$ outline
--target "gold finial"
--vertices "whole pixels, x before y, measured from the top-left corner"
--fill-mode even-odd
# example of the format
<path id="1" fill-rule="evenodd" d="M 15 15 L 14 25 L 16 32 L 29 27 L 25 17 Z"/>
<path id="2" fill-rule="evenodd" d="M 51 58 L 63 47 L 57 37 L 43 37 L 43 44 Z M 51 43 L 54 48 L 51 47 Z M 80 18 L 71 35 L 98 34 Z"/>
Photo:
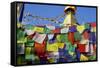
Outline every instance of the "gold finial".
<path id="1" fill-rule="evenodd" d="M 75 13 L 76 9 L 76 7 L 74 6 L 66 6 L 64 10 L 65 14 L 66 13 L 70 10 Z"/>

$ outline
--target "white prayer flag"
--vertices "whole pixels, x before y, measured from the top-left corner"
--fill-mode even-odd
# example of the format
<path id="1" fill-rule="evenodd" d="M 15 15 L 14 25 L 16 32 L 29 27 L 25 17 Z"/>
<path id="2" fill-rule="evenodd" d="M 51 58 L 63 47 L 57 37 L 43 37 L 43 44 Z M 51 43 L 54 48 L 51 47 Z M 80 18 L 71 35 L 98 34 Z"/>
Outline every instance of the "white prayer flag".
<path id="1" fill-rule="evenodd" d="M 33 38 L 34 41 L 38 43 L 43 43 L 44 39 L 46 38 L 46 34 L 42 34 L 36 33 L 34 37 Z"/>
<path id="2" fill-rule="evenodd" d="M 85 51 L 88 52 L 89 52 L 89 41 L 86 45 Z"/>
<path id="3" fill-rule="evenodd" d="M 47 28 L 51 30 L 55 30 L 55 26 L 50 25 L 46 25 Z"/>
<path id="4" fill-rule="evenodd" d="M 27 35 L 31 35 L 34 34 L 34 31 L 30 30 L 27 30 L 26 28 L 25 32 Z"/>
<path id="5" fill-rule="evenodd" d="M 48 38 L 49 40 L 53 38 L 54 36 L 54 34 L 48 34 Z"/>
<path id="6" fill-rule="evenodd" d="M 68 33 L 69 28 L 62 28 L 61 31 L 61 33 Z"/>

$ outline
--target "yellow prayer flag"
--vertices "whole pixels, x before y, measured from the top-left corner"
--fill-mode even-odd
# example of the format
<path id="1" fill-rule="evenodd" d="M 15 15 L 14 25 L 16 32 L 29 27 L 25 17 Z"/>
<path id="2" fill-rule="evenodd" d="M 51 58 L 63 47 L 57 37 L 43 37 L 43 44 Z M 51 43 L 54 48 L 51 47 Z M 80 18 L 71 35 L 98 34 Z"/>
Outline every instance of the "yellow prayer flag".
<path id="1" fill-rule="evenodd" d="M 57 52 L 58 50 L 58 48 L 63 48 L 64 47 L 64 43 L 55 43 L 51 44 L 47 44 L 47 51 L 52 51 Z"/>
<path id="2" fill-rule="evenodd" d="M 58 43 L 59 48 L 63 48 L 64 47 L 64 43 Z"/>
<path id="3" fill-rule="evenodd" d="M 91 32 L 96 32 L 96 27 L 92 27 L 91 30 Z"/>
<path id="4" fill-rule="evenodd" d="M 69 51 L 69 54 L 72 56 L 76 53 Z"/>
<path id="5" fill-rule="evenodd" d="M 31 47 L 26 47 L 25 52 L 28 56 L 31 52 Z"/>
<path id="6" fill-rule="evenodd" d="M 17 43 L 26 43 L 27 42 L 27 38 L 22 38 L 21 40 L 17 40 Z"/>
<path id="7" fill-rule="evenodd" d="M 88 61 L 88 57 L 87 57 L 82 54 L 81 53 L 80 60 L 81 61 Z"/>
<path id="8" fill-rule="evenodd" d="M 54 63 L 55 59 L 53 58 L 49 58 L 51 59 L 48 59 L 49 64 L 50 63 Z"/>
<path id="9" fill-rule="evenodd" d="M 22 25 L 21 23 L 17 23 L 17 27 L 19 28 L 23 26 Z"/>
<path id="10" fill-rule="evenodd" d="M 40 32 L 44 32 L 44 28 L 40 27 L 34 27 L 34 30 L 32 31 Z"/>
<path id="11" fill-rule="evenodd" d="M 47 51 L 52 51 L 57 52 L 58 50 L 58 46 L 59 48 L 58 43 L 49 44 L 48 42 L 47 47 Z"/>
<path id="12" fill-rule="evenodd" d="M 87 44 L 89 41 L 90 40 L 82 39 L 80 42 L 80 44 Z"/>
<path id="13" fill-rule="evenodd" d="M 57 35 L 56 39 L 57 39 L 58 42 L 62 41 L 61 40 L 60 36 L 62 35 Z"/>
<path id="14" fill-rule="evenodd" d="M 85 28 L 84 25 L 79 25 L 78 24 L 77 29 L 81 34 L 83 32 Z"/>

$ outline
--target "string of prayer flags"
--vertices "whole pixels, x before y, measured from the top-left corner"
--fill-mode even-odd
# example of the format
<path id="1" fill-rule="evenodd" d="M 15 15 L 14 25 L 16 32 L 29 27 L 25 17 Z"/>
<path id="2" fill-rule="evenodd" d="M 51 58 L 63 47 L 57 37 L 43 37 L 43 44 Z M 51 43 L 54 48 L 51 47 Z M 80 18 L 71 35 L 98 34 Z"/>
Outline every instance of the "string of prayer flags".
<path id="1" fill-rule="evenodd" d="M 18 2 L 17 6 L 14 6 L 20 11 L 16 13 L 18 13 L 17 16 L 16 31 L 12 37 L 16 35 L 16 36 L 13 43 L 16 43 L 16 46 L 11 48 L 13 48 L 16 50 L 12 53 L 16 52 L 16 58 L 12 57 L 16 60 L 15 65 L 30 65 L 41 64 L 58 63 L 78 62 L 83 61 L 93 61 L 97 60 L 97 35 L 96 37 L 97 29 L 97 24 L 96 22 L 83 22 L 85 23 L 80 22 L 81 20 L 83 21 L 80 17 L 79 20 L 74 17 L 78 17 L 78 14 L 75 14 L 77 11 L 77 8 L 82 8 L 81 7 L 73 6 L 66 6 L 64 10 L 64 14 L 56 17 L 53 17 L 51 13 L 51 15 L 46 13 L 46 15 L 42 14 L 41 16 L 35 16 L 33 15 L 34 10 L 36 10 L 34 6 L 32 10 L 29 7 L 29 11 L 31 10 L 32 12 L 27 12 L 28 8 L 26 11 L 27 6 L 30 7 L 32 5 L 26 5 L 21 3 L 20 5 Z M 20 13 L 21 15 L 22 22 L 19 22 L 20 18 L 19 20 Z M 23 17 L 23 13 L 22 9 L 25 8 L 24 11 L 24 15 Z M 92 14 L 95 16 L 96 13 Z M 47 16 L 45 17 L 40 17 L 42 16 Z M 59 6 L 56 8 L 59 9 Z M 53 15 L 57 15 L 55 14 L 53 13 Z M 85 20 L 89 20 L 91 19 L 87 19 Z M 39 7 L 37 10 L 40 9 Z M 19 12 L 22 11 L 22 13 Z M 49 7 L 52 8 L 54 7 Z M 81 14 L 82 15 L 85 13 Z M 15 26 L 13 26 L 14 27 L 15 29 Z M 87 7 L 86 9 L 88 9 Z M 58 12 L 57 14 L 59 14 Z M 87 16 L 86 18 L 88 18 Z M 95 17 L 94 20 L 95 21 Z M 63 9 L 63 6 L 62 7 Z M 78 9 L 79 10 L 81 9 Z M 46 18 L 47 17 L 49 18 Z M 32 21 L 33 20 L 35 21 Z"/>

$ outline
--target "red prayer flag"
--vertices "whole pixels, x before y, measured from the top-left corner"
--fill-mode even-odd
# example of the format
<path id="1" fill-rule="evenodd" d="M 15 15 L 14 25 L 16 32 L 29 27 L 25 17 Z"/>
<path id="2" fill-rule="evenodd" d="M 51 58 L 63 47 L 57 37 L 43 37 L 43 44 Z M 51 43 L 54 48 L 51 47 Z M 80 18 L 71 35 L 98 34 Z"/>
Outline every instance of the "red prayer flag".
<path id="1" fill-rule="evenodd" d="M 85 51 L 85 47 L 86 49 L 85 44 L 78 44 L 78 50 L 82 53 L 86 52 Z"/>
<path id="2" fill-rule="evenodd" d="M 74 32 L 69 32 L 68 35 L 68 39 L 73 45 L 75 40 L 74 37 Z"/>
<path id="3" fill-rule="evenodd" d="M 96 23 L 94 22 L 90 24 L 91 26 L 92 27 L 96 27 Z"/>

